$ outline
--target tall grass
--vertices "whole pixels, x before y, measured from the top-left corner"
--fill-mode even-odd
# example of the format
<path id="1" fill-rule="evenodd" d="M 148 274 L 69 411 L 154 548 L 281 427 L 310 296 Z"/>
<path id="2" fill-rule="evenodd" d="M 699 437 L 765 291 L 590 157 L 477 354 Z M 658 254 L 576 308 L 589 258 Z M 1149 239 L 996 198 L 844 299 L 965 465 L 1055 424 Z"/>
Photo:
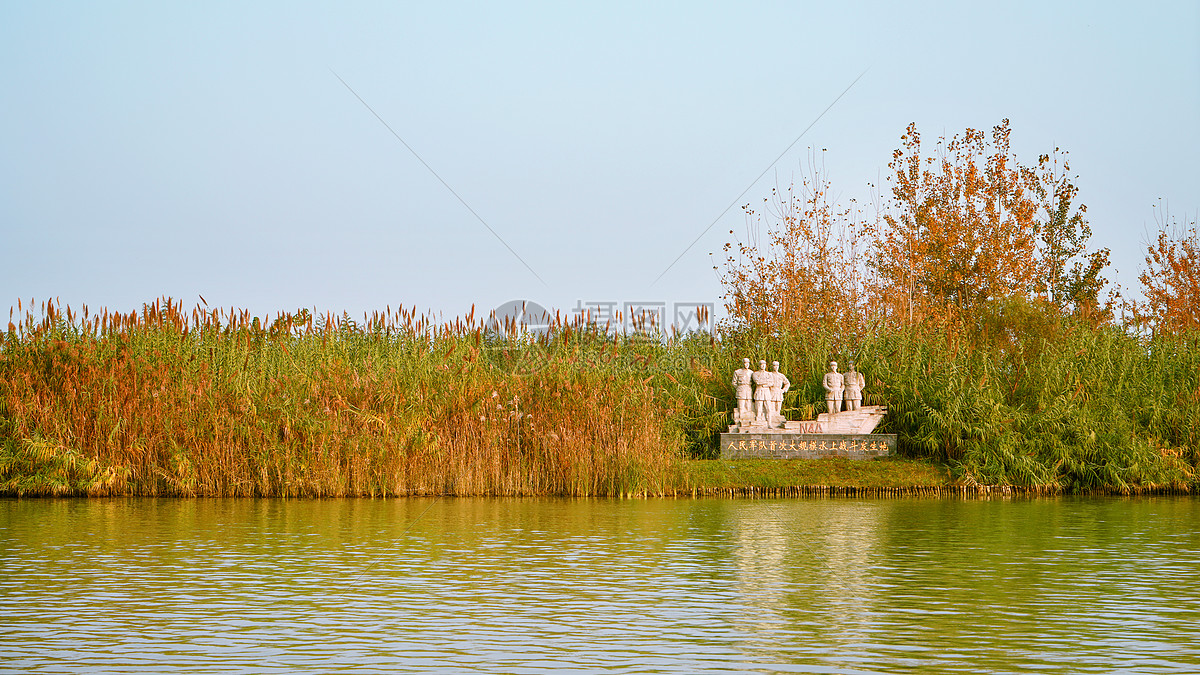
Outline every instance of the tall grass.
<path id="1" fill-rule="evenodd" d="M 679 454 L 648 382 L 607 358 L 577 367 L 578 356 L 586 346 L 595 354 L 621 353 L 623 344 L 586 331 L 561 330 L 553 342 L 492 333 L 471 318 L 440 326 L 411 310 L 380 312 L 361 321 L 303 312 L 279 315 L 270 325 L 243 312 L 195 309 L 188 313 L 167 299 L 146 306 L 141 313 L 80 316 L 44 302 L 40 322 L 29 312 L 21 326 L 9 326 L 0 355 L 0 488 L 7 492 L 174 495 L 610 494 L 663 491 L 677 479 Z"/>
<path id="2" fill-rule="evenodd" d="M 886 403 L 891 410 L 879 431 L 899 434 L 901 453 L 946 463 L 961 482 L 1065 490 L 1191 489 L 1200 452 L 1200 338 L 1161 335 L 1148 342 L 1113 327 L 1095 327 L 1018 302 L 989 309 L 975 324 L 886 330 L 869 327 L 855 335 L 810 328 L 801 334 L 726 329 L 716 336 L 688 335 L 664 340 L 613 336 L 584 324 L 559 321 L 540 338 L 521 334 L 508 325 L 490 331 L 474 315 L 442 325 L 412 310 L 382 311 L 358 321 L 300 310 L 266 321 L 235 310 L 184 309 L 162 299 L 133 314 L 75 312 L 48 302 L 10 326 L 0 345 L 0 492 L 26 494 L 270 495 L 540 494 L 597 495 L 670 492 L 680 486 L 682 458 L 713 458 L 735 402 L 729 379 L 742 358 L 778 360 L 793 384 L 783 409 L 791 419 L 810 419 L 824 407 L 820 380 L 829 360 L 855 360 L 867 376 L 866 403 Z"/>

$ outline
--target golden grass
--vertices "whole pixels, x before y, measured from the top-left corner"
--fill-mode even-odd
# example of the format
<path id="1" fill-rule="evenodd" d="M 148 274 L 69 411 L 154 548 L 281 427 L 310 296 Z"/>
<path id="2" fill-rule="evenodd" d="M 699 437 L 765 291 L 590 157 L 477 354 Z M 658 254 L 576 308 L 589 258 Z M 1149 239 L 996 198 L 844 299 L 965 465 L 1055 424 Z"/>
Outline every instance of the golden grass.
<path id="1" fill-rule="evenodd" d="M 194 309 L 189 314 L 167 299 L 146 306 L 142 313 L 87 315 L 43 303 L 40 323 L 29 313 L 21 327 L 10 326 L 0 358 L 0 490 L 16 494 L 265 495 L 566 494 L 571 495 L 661 493 L 679 477 L 678 443 L 670 442 L 649 385 L 634 375 L 614 368 L 576 367 L 568 352 L 553 353 L 512 332 L 498 336 L 471 319 L 440 326 L 411 310 L 375 314 L 360 324 L 343 317 L 282 314 L 270 325 L 243 312 Z M 600 336 L 583 334 L 579 339 L 604 342 Z"/>

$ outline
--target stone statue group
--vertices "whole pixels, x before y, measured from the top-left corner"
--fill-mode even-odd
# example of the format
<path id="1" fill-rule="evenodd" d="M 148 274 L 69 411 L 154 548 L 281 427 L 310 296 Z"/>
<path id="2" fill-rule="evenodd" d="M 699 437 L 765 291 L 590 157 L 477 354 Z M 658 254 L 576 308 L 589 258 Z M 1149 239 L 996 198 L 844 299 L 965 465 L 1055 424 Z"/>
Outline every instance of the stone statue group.
<path id="1" fill-rule="evenodd" d="M 743 358 L 743 367 L 734 371 L 732 383 L 736 393 L 737 407 L 734 416 L 736 424 L 774 424 L 776 420 L 782 417 L 781 412 L 783 396 L 790 388 L 790 382 L 786 376 L 779 371 L 779 361 L 773 362 L 773 371 L 768 371 L 766 361 L 760 359 L 758 371 L 750 370 L 750 358 Z M 753 392 L 750 386 L 753 382 Z"/>
<path id="2" fill-rule="evenodd" d="M 777 426 L 782 420 L 781 408 L 784 394 L 790 389 L 790 381 L 780 370 L 778 361 L 772 362 L 773 370 L 768 370 L 766 360 L 759 360 L 759 370 L 755 371 L 750 369 L 750 359 L 744 358 L 743 367 L 734 371 L 732 383 L 736 393 L 737 407 L 734 413 L 735 424 Z M 855 364 L 851 360 L 847 373 L 838 372 L 838 362 L 830 362 L 830 370 L 825 374 L 822 382 L 829 414 L 841 413 L 843 402 L 847 411 L 857 411 L 861 406 L 866 377 L 855 369 Z"/>
<path id="3" fill-rule="evenodd" d="M 849 370 L 844 374 L 838 372 L 838 365 L 835 360 L 829 363 L 830 371 L 825 374 L 823 380 L 823 386 L 826 392 L 826 401 L 829 414 L 841 413 L 843 400 L 847 411 L 856 411 L 860 409 L 865 385 L 865 376 L 860 372 L 856 371 L 854 361 L 848 361 Z"/>

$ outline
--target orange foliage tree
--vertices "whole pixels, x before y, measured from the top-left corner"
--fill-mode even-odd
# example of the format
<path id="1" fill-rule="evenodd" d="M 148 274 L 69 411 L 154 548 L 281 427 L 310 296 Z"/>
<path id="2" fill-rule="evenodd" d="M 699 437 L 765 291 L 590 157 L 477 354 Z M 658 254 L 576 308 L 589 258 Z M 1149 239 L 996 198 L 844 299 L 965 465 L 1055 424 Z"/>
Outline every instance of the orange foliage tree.
<path id="1" fill-rule="evenodd" d="M 1034 166 L 1021 165 L 1010 148 L 1010 130 L 1007 118 L 988 133 L 970 128 L 948 140 L 939 138 L 933 153 L 927 156 L 915 124 L 909 125 L 889 163 L 891 198 L 874 219 L 867 219 L 856 203 L 836 205 L 828 181 L 818 171 L 785 191 L 774 189 L 760 212 L 747 206 L 747 240 L 726 244 L 726 306 L 733 321 L 775 330 L 853 334 L 879 322 L 912 326 L 931 321 L 945 326 L 976 319 L 1015 298 L 1053 314 L 1077 314 L 1098 322 L 1111 319 L 1111 299 L 1100 300 L 1107 281 L 1102 276 L 1109 263 L 1109 249 L 1088 250 L 1091 233 L 1065 151 L 1041 155 Z"/>
<path id="2" fill-rule="evenodd" d="M 1145 298 L 1139 309 L 1139 318 L 1156 332 L 1171 332 L 1175 333 L 1200 330 L 1200 242 L 1194 221 L 1184 228 L 1174 224 L 1168 229 L 1164 218 L 1156 241 L 1147 246 L 1146 267 L 1139 277 Z"/>
<path id="3" fill-rule="evenodd" d="M 877 302 L 893 320 L 910 325 L 932 318 L 957 320 L 974 314 L 984 304 L 1016 296 L 1030 299 L 1040 297 L 1069 312 L 1099 313 L 1099 294 L 1105 282 L 1100 275 L 1108 263 L 1108 251 L 1086 252 L 1090 230 L 1083 216 L 1087 207 L 1074 204 L 1078 192 L 1064 154 L 1042 155 L 1036 168 L 1020 164 L 1010 149 L 1010 125 L 1006 118 L 988 134 L 971 128 L 947 141 L 939 138 L 934 156 L 925 156 L 915 124 L 909 125 L 889 165 L 892 199 L 875 228 L 873 261 L 880 283 L 875 289 Z"/>
<path id="4" fill-rule="evenodd" d="M 726 265 L 722 280 L 727 290 L 726 307 L 731 317 L 738 323 L 803 334 L 822 329 L 835 328 L 840 332 L 854 333 L 867 319 L 867 290 L 863 232 L 865 226 L 861 211 L 857 206 L 839 207 L 831 199 L 829 182 L 821 173 L 815 172 L 785 190 L 775 188 L 760 210 L 744 207 L 747 219 L 747 240 L 725 245 Z"/>
<path id="5" fill-rule="evenodd" d="M 883 282 L 879 295 L 893 316 L 910 325 L 930 315 L 960 314 L 987 300 L 1010 293 L 1014 288 L 1031 288 L 1036 278 L 1034 220 L 1037 209 L 1034 195 L 1027 189 L 1028 177 L 1010 158 L 1007 123 L 994 128 L 990 152 L 983 132 L 968 128 L 963 136 L 938 142 L 938 157 L 923 157 L 920 135 L 911 123 L 890 163 L 893 201 L 879 230 L 875 263 Z"/>

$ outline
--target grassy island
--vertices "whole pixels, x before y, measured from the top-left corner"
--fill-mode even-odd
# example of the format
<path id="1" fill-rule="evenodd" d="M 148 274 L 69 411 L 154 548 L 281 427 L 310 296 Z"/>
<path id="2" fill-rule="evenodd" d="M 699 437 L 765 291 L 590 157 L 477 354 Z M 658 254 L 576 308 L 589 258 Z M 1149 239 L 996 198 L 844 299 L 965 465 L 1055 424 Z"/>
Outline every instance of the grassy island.
<path id="1" fill-rule="evenodd" d="M 384 311 L 360 322 L 306 311 L 280 314 L 270 323 L 233 310 L 184 309 L 166 299 L 129 314 L 76 312 L 47 303 L 4 334 L 0 362 L 0 491 L 12 495 L 275 495 L 547 494 L 578 495 L 679 494 L 831 487 L 881 489 L 992 486 L 1041 491 L 1191 491 L 1200 449 L 1200 341 L 1176 337 L 1142 340 L 1116 328 L 1059 318 L 1041 330 L 1012 333 L 1004 340 L 949 339 L 942 332 L 893 330 L 859 338 L 852 353 L 832 335 L 767 335 L 752 330 L 660 340 L 612 336 L 583 325 L 563 325 L 540 337 L 496 334 L 471 318 L 437 326 L 410 310 Z M 729 378 L 743 355 L 779 358 L 794 384 L 784 410 L 793 419 L 811 418 L 822 395 L 819 379 L 829 355 L 854 357 L 868 377 L 867 402 L 890 405 L 881 431 L 900 435 L 899 458 L 876 462 L 723 462 L 715 459 L 716 441 L 735 404 Z"/>

